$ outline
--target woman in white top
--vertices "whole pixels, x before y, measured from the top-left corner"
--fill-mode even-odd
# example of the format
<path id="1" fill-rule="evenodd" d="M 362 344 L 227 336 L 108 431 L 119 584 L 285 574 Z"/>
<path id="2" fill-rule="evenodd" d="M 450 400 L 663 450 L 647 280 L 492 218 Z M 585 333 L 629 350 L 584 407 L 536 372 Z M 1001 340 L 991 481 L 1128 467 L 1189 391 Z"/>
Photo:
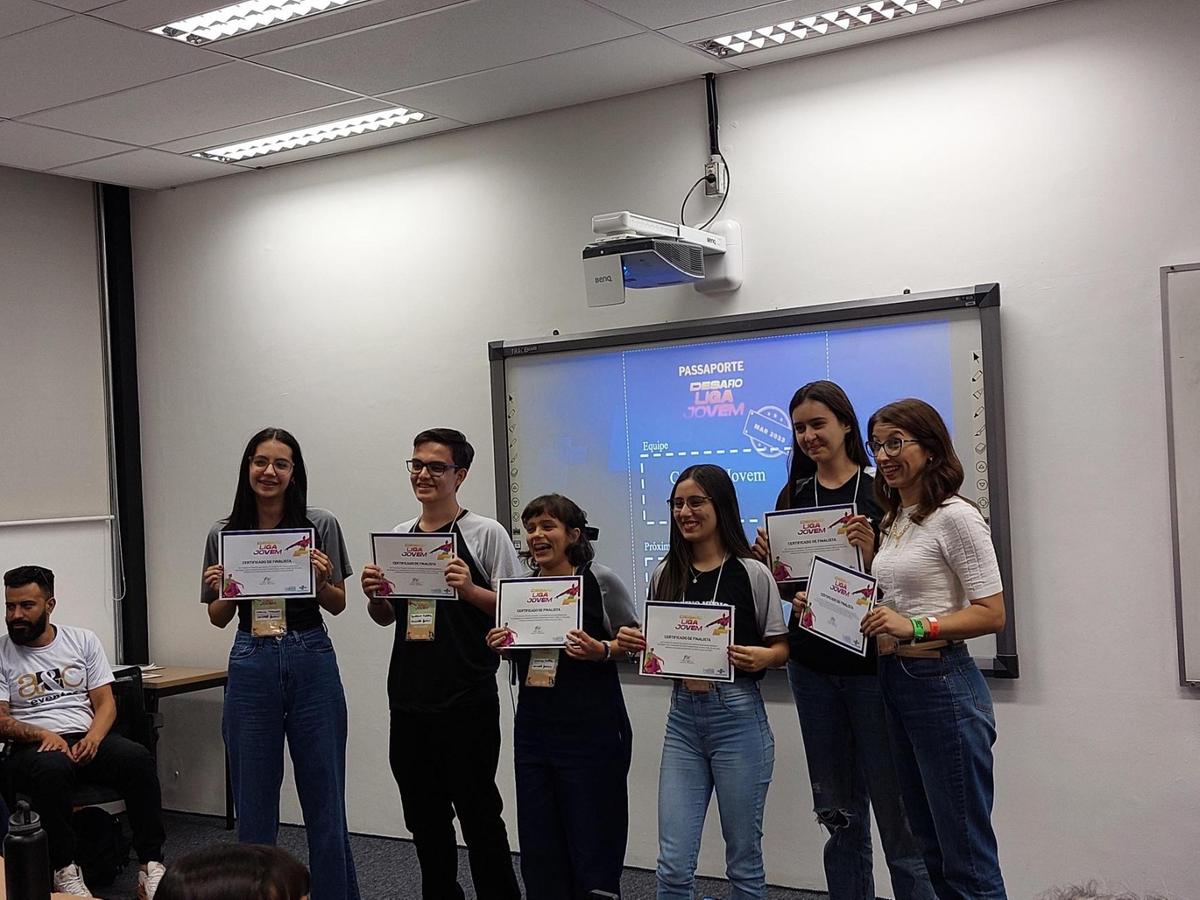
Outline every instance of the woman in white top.
<path id="1" fill-rule="evenodd" d="M 893 652 L 887 654 L 887 638 L 879 640 L 879 673 L 898 778 L 910 826 L 922 849 L 931 882 L 939 900 L 1004 900 L 1006 896 L 992 827 L 994 715 L 988 686 L 963 644 L 964 639 L 1001 631 L 1006 621 L 1001 579 L 987 524 L 976 507 L 958 495 L 964 473 L 943 420 L 934 408 L 919 399 L 904 399 L 880 408 L 869 420 L 867 448 L 877 461 L 876 493 L 883 514 L 881 542 L 873 563 L 882 602 L 863 621 L 864 634 L 899 640 Z"/>

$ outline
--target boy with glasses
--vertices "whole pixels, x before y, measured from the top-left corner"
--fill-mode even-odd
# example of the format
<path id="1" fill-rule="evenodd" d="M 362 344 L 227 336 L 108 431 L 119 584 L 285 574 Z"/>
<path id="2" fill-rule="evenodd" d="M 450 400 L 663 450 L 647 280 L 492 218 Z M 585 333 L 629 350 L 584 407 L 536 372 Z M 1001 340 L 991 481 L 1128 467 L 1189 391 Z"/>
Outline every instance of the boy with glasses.
<path id="1" fill-rule="evenodd" d="M 465 896 L 457 880 L 458 856 L 453 820 L 457 814 L 467 848 L 474 887 L 480 900 L 520 898 L 495 778 L 500 748 L 499 701 L 496 682 L 498 659 L 484 640 L 493 624 L 497 579 L 521 576 L 522 568 L 510 536 L 500 523 L 459 507 L 457 495 L 475 455 L 461 431 L 437 427 L 420 433 L 414 440 L 413 457 L 407 461 L 412 489 L 421 506 L 421 515 L 398 525 L 394 531 L 457 534 L 458 554 L 446 567 L 446 582 L 456 590 L 457 598 L 424 605 L 403 598 L 376 596 L 383 584 L 383 573 L 377 566 L 365 566 L 361 578 L 370 617 L 381 626 L 396 625 L 388 682 L 391 717 L 389 757 L 400 792 L 406 827 L 412 834 L 422 873 L 422 897 L 426 900 L 460 900 Z M 421 628 L 409 628 L 414 608 L 420 608 Z"/>

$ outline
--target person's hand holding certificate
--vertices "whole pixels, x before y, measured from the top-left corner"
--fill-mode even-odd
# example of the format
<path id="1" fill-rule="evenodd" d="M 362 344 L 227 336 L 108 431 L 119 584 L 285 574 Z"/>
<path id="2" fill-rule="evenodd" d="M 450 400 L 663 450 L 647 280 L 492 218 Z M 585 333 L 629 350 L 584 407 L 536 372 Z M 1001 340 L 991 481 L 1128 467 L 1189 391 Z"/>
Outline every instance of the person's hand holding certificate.
<path id="1" fill-rule="evenodd" d="M 457 557 L 457 534 L 443 534 L 383 532 L 371 534 L 374 564 L 382 571 L 383 582 L 374 596 L 434 599 L 455 599 L 456 591 L 447 584 L 445 574 L 448 563 Z"/>
<path id="2" fill-rule="evenodd" d="M 850 524 L 856 515 L 855 505 L 851 504 L 801 509 L 765 512 L 765 518 L 770 557 L 768 565 L 777 582 L 785 583 L 800 582 L 806 577 L 814 557 L 818 554 L 833 562 L 858 570 L 863 568 L 861 552 L 850 540 L 849 533 Z"/>
<path id="3" fill-rule="evenodd" d="M 582 605 L 582 578 L 578 576 L 536 577 L 499 580 L 496 606 L 496 628 L 508 628 L 510 639 L 502 649 L 556 648 L 566 646 L 568 631 L 583 628 Z"/>
<path id="4" fill-rule="evenodd" d="M 734 681 L 734 669 L 729 657 L 733 636 L 733 607 L 728 605 L 674 603 L 651 601 L 645 607 L 643 633 L 647 644 L 641 655 L 640 674 L 651 677 L 698 679 L 729 682 Z"/>
<path id="5" fill-rule="evenodd" d="M 312 598 L 316 596 L 316 577 L 312 564 L 311 550 L 315 547 L 315 533 L 313 528 L 245 531 L 221 531 L 220 536 L 220 563 L 223 568 L 221 597 L 244 599 L 289 597 Z"/>
<path id="6" fill-rule="evenodd" d="M 875 605 L 877 579 L 818 556 L 811 563 L 806 592 L 806 608 L 799 618 L 799 627 L 857 655 L 865 657 L 868 638 L 859 631 L 862 621 Z"/>

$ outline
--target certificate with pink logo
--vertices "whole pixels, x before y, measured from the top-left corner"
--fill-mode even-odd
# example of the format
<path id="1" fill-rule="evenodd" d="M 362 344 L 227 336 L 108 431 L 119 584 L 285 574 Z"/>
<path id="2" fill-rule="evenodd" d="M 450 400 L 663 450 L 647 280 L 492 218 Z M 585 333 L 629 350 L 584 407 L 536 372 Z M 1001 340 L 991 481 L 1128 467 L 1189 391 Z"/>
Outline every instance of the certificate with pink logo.
<path id="1" fill-rule="evenodd" d="M 500 579 L 496 607 L 496 626 L 511 629 L 509 647 L 513 649 L 554 648 L 566 646 L 567 631 L 582 628 L 582 576 L 577 576 Z"/>
<path id="2" fill-rule="evenodd" d="M 675 603 L 650 601 L 645 604 L 643 632 L 646 642 L 639 666 L 640 675 L 651 677 L 698 679 L 727 682 L 734 681 L 734 670 L 729 657 L 729 649 L 732 645 L 734 608 L 730 605 Z"/>
<path id="3" fill-rule="evenodd" d="M 863 569 L 860 551 L 850 543 L 847 532 L 849 522 L 856 514 L 855 506 L 850 504 L 768 512 L 764 514 L 769 547 L 769 567 L 778 583 L 799 583 L 807 577 L 814 557 L 818 554 L 837 563 L 859 570 Z"/>
<path id="4" fill-rule="evenodd" d="M 224 572 L 221 593 L 222 598 L 246 599 L 287 597 L 310 598 L 316 597 L 316 579 L 312 568 L 310 551 L 315 545 L 315 533 L 313 528 L 248 531 L 221 531 L 220 536 L 220 561 Z"/>
<path id="5" fill-rule="evenodd" d="M 860 630 L 862 621 L 875 605 L 877 588 L 876 579 L 863 573 L 818 556 L 812 560 L 806 590 L 806 607 L 799 617 L 799 627 L 859 656 L 866 656 L 868 639 Z"/>
<path id="6" fill-rule="evenodd" d="M 457 599 L 456 591 L 445 582 L 446 566 L 457 557 L 457 535 L 452 533 L 414 533 L 382 532 L 372 534 L 373 563 L 383 571 L 383 585 L 375 596 L 426 599 Z"/>

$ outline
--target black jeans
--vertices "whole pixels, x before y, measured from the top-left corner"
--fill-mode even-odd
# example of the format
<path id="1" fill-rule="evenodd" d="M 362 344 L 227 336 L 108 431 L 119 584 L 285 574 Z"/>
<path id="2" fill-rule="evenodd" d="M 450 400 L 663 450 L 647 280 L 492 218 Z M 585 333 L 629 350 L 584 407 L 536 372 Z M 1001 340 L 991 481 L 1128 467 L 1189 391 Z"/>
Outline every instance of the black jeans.
<path id="1" fill-rule="evenodd" d="M 51 866 L 56 870 L 75 862 L 75 837 L 71 826 L 72 798 L 76 785 L 96 784 L 115 788 L 124 798 L 133 834 L 133 843 L 140 862 L 161 861 L 165 837 L 161 811 L 161 791 L 154 758 L 144 746 L 119 735 L 109 733 L 100 743 L 95 758 L 83 765 L 77 765 L 61 751 L 38 752 L 38 743 L 15 743 L 8 761 L 8 779 L 14 796 L 28 797 L 47 834 Z M 69 734 L 62 736 L 71 747 L 85 735 Z"/>
<path id="2" fill-rule="evenodd" d="M 518 829 L 521 845 L 521 871 L 528 900 L 586 900 L 594 889 L 619 894 L 628 834 L 627 778 L 631 760 L 632 734 L 623 704 L 606 709 L 596 697 L 591 718 L 572 721 L 529 721 L 517 713 L 514 739 Z"/>
<path id="3" fill-rule="evenodd" d="M 495 782 L 500 746 L 499 699 L 497 695 L 485 701 L 434 713 L 391 712 L 390 764 L 400 792 L 406 826 L 411 833 L 422 872 L 422 900 L 460 900 L 465 896 L 457 880 L 458 862 L 457 844 L 453 821 L 457 813 L 467 850 L 473 883 L 479 900 L 518 900 L 521 896 L 512 865 L 511 853 L 502 813 L 502 801 Z"/>

